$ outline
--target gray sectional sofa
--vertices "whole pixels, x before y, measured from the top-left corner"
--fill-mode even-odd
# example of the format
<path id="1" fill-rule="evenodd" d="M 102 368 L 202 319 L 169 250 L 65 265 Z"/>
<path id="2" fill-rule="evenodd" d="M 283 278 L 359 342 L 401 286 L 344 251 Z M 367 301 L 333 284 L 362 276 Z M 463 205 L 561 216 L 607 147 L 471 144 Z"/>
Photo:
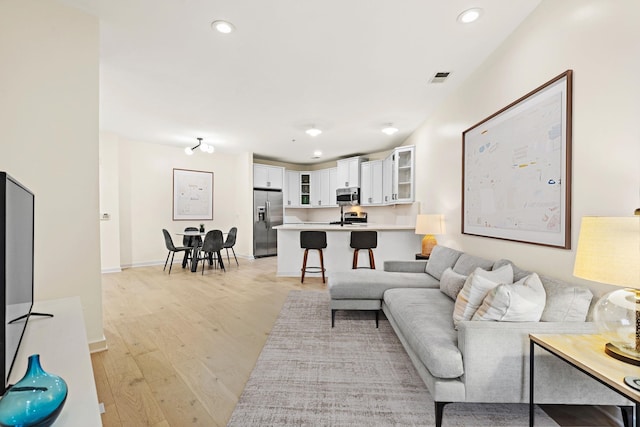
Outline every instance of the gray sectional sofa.
<path id="1" fill-rule="evenodd" d="M 539 321 L 497 321 L 463 320 L 454 325 L 453 316 L 456 303 L 450 289 L 445 289 L 440 279 L 448 268 L 447 277 L 454 273 L 467 277 L 479 268 L 490 271 L 511 264 L 514 282 L 529 276 L 530 272 L 521 270 L 505 259 L 494 261 L 470 255 L 442 246 L 435 246 L 429 261 L 393 261 L 385 263 L 384 270 L 355 270 L 335 273 L 330 276 L 328 284 L 333 328 L 337 310 L 373 310 L 377 313 L 383 311 L 435 401 L 436 426 L 441 427 L 444 404 L 454 402 L 499 403 L 529 403 L 529 333 L 596 333 L 596 327 L 590 316 L 597 297 L 611 289 L 607 286 L 593 287 L 579 286 L 540 275 L 540 281 L 544 288 L 545 304 Z M 535 356 L 536 377 L 535 388 L 536 403 L 564 404 L 617 405 L 627 410 L 632 403 L 541 349 L 537 349 Z"/>

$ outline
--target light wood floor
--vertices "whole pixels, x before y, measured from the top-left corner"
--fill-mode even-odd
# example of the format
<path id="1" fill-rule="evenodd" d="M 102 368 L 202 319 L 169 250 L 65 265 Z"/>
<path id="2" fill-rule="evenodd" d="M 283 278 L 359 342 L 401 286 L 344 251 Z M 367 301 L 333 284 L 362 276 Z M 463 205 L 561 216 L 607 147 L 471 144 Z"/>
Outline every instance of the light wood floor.
<path id="1" fill-rule="evenodd" d="M 302 286 L 297 278 L 276 278 L 276 257 L 253 260 L 240 259 L 240 268 L 232 260 L 225 273 L 220 270 L 206 269 L 204 276 L 174 266 L 170 276 L 159 266 L 130 269 L 102 276 L 103 290 L 104 327 L 109 350 L 91 355 L 99 400 L 104 403 L 106 411 L 102 416 L 104 426 L 139 426 L 174 427 L 190 425 L 199 426 L 225 426 L 244 387 L 289 291 L 293 289 L 326 289 L 317 275 L 309 275 Z M 617 408 L 572 408 L 560 406 L 544 408 L 561 426 L 620 426 Z"/>
<path id="2" fill-rule="evenodd" d="M 175 264 L 170 276 L 162 270 L 162 266 L 127 269 L 120 273 L 103 274 L 103 292 L 104 328 L 109 350 L 91 355 L 99 400 L 104 403 L 106 411 L 102 418 L 104 426 L 225 426 L 244 387 L 289 291 L 293 289 L 326 289 L 318 275 L 308 275 L 302 286 L 297 278 L 275 278 L 276 257 L 251 260 L 239 259 L 240 267 L 232 260 L 226 271 L 205 268 L 204 276 L 184 270 Z"/>

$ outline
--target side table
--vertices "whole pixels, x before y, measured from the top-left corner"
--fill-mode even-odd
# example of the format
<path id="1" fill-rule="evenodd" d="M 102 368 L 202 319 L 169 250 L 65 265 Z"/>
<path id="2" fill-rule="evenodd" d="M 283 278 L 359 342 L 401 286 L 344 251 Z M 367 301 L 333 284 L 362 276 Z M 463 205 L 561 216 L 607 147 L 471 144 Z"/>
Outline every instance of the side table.
<path id="1" fill-rule="evenodd" d="M 635 427 L 640 427 L 640 391 L 630 388 L 624 381 L 624 376 L 637 374 L 638 368 L 635 366 L 610 357 L 604 351 L 606 340 L 603 336 L 595 334 L 529 334 L 530 343 L 529 420 L 530 427 L 534 427 L 534 349 L 536 345 L 540 347 L 604 385 L 635 403 Z M 633 406 L 625 406 L 621 408 L 624 417 L 628 419 L 631 414 Z"/>
<path id="2" fill-rule="evenodd" d="M 417 253 L 416 255 L 415 253 L 415 260 L 427 260 L 429 259 L 429 255 L 422 255 L 421 253 Z"/>

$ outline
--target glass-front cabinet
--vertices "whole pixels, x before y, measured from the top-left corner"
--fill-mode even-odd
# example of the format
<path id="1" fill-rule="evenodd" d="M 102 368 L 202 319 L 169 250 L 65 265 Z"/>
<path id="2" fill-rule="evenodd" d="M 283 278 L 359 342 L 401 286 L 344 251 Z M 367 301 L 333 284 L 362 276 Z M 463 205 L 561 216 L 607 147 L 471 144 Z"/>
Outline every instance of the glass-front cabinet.
<path id="1" fill-rule="evenodd" d="M 394 149 L 395 159 L 393 174 L 394 199 L 395 203 L 409 203 L 414 201 L 414 150 L 414 146 L 407 146 Z"/>

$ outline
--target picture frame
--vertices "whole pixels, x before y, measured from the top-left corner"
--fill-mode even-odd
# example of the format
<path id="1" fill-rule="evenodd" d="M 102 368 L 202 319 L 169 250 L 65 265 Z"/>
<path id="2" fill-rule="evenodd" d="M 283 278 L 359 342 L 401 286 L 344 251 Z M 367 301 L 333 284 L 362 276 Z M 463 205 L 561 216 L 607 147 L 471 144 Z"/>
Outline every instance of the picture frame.
<path id="1" fill-rule="evenodd" d="M 173 221 L 188 220 L 213 220 L 213 198 L 214 194 L 213 189 L 213 172 L 182 169 L 173 168 Z"/>
<path id="2" fill-rule="evenodd" d="M 567 249 L 571 249 L 571 162 L 572 122 L 572 70 L 567 70 L 462 133 L 462 234 L 494 238 Z"/>

